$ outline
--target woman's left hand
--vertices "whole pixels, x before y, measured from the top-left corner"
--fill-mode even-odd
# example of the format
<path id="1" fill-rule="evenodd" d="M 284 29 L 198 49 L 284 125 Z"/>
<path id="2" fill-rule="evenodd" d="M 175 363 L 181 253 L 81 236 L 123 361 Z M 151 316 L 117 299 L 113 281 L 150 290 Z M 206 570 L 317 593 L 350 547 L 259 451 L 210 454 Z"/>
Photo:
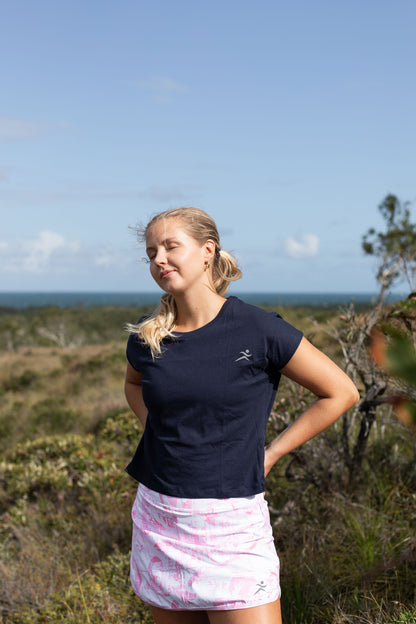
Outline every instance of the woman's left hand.
<path id="1" fill-rule="evenodd" d="M 264 464 L 265 476 L 269 473 L 273 465 L 281 458 L 334 423 L 340 416 L 354 405 L 359 399 L 358 391 L 350 378 L 331 360 L 303 337 L 301 343 L 289 362 L 280 372 L 286 376 L 311 391 L 317 398 L 305 412 L 266 447 Z"/>

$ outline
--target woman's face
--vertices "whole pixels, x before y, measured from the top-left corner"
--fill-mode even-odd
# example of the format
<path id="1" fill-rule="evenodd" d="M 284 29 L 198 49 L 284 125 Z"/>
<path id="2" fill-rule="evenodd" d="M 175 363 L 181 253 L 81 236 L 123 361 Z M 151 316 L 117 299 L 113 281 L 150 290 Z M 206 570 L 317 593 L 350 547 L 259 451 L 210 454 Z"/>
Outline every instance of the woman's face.
<path id="1" fill-rule="evenodd" d="M 146 250 L 150 263 L 150 272 L 157 284 L 165 291 L 174 295 L 186 292 L 196 285 L 209 282 L 208 271 L 205 270 L 205 262 L 211 260 L 213 254 L 209 249 L 214 245 L 211 240 L 201 246 L 197 241 L 186 233 L 182 220 L 178 218 L 159 219 L 149 228 L 146 238 Z"/>

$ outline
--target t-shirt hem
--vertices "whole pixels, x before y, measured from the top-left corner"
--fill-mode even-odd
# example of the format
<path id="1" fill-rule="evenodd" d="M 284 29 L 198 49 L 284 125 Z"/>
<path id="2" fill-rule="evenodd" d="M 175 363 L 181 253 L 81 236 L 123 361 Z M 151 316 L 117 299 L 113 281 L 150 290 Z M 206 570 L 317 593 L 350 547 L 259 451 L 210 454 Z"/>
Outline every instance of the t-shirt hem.
<path id="1" fill-rule="evenodd" d="M 136 482 L 145 486 L 151 490 L 160 494 L 173 497 L 187 499 L 206 499 L 210 498 L 215 499 L 219 499 L 240 498 L 254 496 L 265 491 L 264 485 L 261 484 L 253 488 L 249 488 L 234 490 L 226 490 L 222 487 L 217 489 L 211 488 L 204 490 L 198 489 L 198 493 L 188 491 L 181 488 L 173 488 L 156 485 L 147 480 L 133 474 L 132 473 L 127 465 L 124 471 L 136 481 Z"/>
<path id="2" fill-rule="evenodd" d="M 304 336 L 303 331 L 302 333 L 299 329 L 299 334 L 298 336 L 299 340 L 297 345 L 295 349 L 292 352 L 289 357 L 282 362 L 280 370 L 282 370 L 290 361 L 295 354 L 300 345 L 301 342 Z"/>

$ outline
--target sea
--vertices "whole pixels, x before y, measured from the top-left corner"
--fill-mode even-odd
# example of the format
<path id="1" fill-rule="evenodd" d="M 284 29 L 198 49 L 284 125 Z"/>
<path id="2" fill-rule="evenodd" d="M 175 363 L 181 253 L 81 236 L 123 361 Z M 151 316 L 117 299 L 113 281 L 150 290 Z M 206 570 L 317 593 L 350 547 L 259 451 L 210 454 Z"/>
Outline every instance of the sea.
<path id="1" fill-rule="evenodd" d="M 0 309 L 22 309 L 54 306 L 59 308 L 105 306 L 139 307 L 147 305 L 157 304 L 160 298 L 161 292 L 0 292 Z M 248 303 L 260 305 L 283 306 L 309 306 L 326 307 L 346 305 L 352 301 L 356 304 L 367 304 L 376 301 L 376 293 L 354 293 L 350 292 L 340 293 L 285 293 L 263 292 L 235 292 L 230 290 L 229 294 L 237 296 Z M 390 301 L 398 301 L 406 297 L 401 293 L 394 293 L 389 296 Z"/>

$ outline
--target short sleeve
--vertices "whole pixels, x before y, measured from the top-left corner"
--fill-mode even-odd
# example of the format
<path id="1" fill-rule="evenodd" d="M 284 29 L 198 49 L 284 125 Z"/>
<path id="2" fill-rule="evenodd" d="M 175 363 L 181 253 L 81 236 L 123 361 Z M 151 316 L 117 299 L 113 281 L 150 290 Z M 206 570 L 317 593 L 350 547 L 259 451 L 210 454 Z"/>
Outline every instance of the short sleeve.
<path id="1" fill-rule="evenodd" d="M 277 313 L 269 313 L 266 333 L 267 339 L 267 357 L 270 363 L 276 371 L 281 370 L 289 361 L 297 349 L 303 336 L 302 332 L 287 322 Z"/>
<path id="2" fill-rule="evenodd" d="M 141 342 L 139 335 L 135 333 L 131 333 L 128 338 L 126 350 L 126 356 L 129 363 L 136 371 L 141 372 L 145 363 L 149 356 L 149 348 Z M 145 315 L 138 320 L 137 325 L 141 323 L 146 317 Z"/>

